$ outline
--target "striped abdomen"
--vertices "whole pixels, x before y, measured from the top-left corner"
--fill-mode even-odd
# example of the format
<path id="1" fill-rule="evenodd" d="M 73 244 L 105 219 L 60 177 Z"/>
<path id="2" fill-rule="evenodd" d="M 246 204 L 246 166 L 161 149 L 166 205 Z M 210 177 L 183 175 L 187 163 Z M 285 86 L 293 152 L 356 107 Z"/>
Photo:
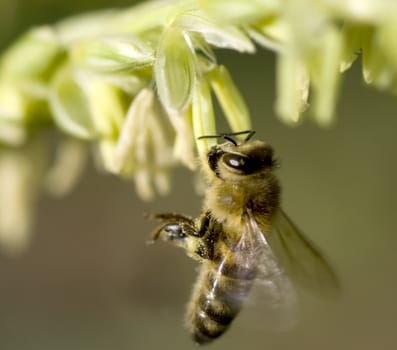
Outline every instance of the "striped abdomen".
<path id="1" fill-rule="evenodd" d="M 199 274 L 187 312 L 187 325 L 195 341 L 200 344 L 208 343 L 223 334 L 228 328 L 233 320 L 240 310 L 252 286 L 256 273 L 256 268 L 245 268 L 234 262 L 229 258 L 218 264 L 214 262 L 209 262 L 203 265 Z"/>

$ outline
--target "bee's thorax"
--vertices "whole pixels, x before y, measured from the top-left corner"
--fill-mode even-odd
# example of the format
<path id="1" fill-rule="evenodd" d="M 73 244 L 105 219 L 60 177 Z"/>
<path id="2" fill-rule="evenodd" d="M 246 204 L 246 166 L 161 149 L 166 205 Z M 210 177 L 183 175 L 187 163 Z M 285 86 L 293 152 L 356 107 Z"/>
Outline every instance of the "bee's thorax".
<path id="1" fill-rule="evenodd" d="M 254 177 L 228 182 L 221 179 L 216 179 L 209 188 L 206 195 L 205 207 L 210 208 L 214 216 L 221 222 L 229 222 L 232 226 L 237 228 L 241 223 L 241 219 L 248 207 L 256 214 L 261 215 L 264 220 L 270 222 L 273 215 L 277 210 L 279 206 L 280 188 L 276 176 L 269 174 L 260 181 Z"/>

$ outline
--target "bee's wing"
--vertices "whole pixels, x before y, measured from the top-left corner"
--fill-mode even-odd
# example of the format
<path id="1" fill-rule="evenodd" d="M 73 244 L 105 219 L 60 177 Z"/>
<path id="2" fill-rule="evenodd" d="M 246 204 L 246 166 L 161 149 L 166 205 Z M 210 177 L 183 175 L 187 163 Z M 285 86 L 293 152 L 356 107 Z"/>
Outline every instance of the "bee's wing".
<path id="1" fill-rule="evenodd" d="M 324 296 L 334 296 L 338 293 L 339 287 L 338 281 L 331 267 L 313 245 L 304 237 L 302 233 L 281 209 L 277 213 L 272 225 L 272 229 L 270 233 L 266 235 L 266 239 L 275 255 L 285 269 L 288 274 L 295 283 L 315 293 L 319 293 Z"/>
<path id="2" fill-rule="evenodd" d="M 256 313 L 260 318 L 259 323 L 262 327 L 264 323 L 268 329 L 279 330 L 290 329 L 296 323 L 297 317 L 297 298 L 296 293 L 291 281 L 284 268 L 279 262 L 277 257 L 274 253 L 266 238 L 268 235 L 262 231 L 250 210 L 244 219 L 245 231 L 243 237 L 254 237 L 249 240 L 256 243 L 256 247 L 254 251 L 257 267 L 257 273 L 254 285 L 251 291 L 247 302 L 256 308 Z"/>

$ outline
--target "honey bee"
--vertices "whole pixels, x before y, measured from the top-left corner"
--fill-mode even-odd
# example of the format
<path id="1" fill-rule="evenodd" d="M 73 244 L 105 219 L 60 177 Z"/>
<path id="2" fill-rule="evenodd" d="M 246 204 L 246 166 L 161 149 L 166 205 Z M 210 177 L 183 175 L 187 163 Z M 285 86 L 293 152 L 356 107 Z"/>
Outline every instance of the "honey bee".
<path id="1" fill-rule="evenodd" d="M 266 301 L 271 308 L 283 308 L 291 303 L 295 297 L 294 282 L 320 293 L 335 294 L 338 289 L 338 282 L 332 269 L 319 252 L 302 234 L 280 207 L 280 185 L 275 173 L 277 166 L 272 147 L 264 141 L 251 140 L 255 131 L 245 131 L 236 133 L 205 136 L 200 138 L 219 138 L 225 140 L 224 143 L 213 146 L 208 153 L 206 162 L 203 166 L 208 182 L 202 214 L 196 219 L 177 214 L 157 214 L 153 216 L 162 222 L 153 232 L 151 238 L 154 243 L 158 238 L 183 248 L 190 257 L 201 262 L 201 267 L 186 314 L 186 324 L 195 342 L 199 344 L 208 343 L 220 336 L 227 330 L 238 313 L 255 283 L 262 289 L 266 290 Z M 233 137 L 243 134 L 248 134 L 242 142 L 237 142 Z"/>

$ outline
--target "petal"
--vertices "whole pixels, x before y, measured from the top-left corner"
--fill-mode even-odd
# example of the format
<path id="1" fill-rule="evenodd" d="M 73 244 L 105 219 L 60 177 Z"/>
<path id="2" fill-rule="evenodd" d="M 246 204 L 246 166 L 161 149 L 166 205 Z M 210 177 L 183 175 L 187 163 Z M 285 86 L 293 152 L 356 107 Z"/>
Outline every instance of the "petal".
<path id="1" fill-rule="evenodd" d="M 146 201 L 152 200 L 154 197 L 154 193 L 151 182 L 151 175 L 149 171 L 143 167 L 141 167 L 134 173 L 135 187 L 137 192 L 140 197 L 141 198 Z"/>
<path id="2" fill-rule="evenodd" d="M 341 54 L 340 72 L 343 72 L 349 69 L 359 56 L 361 49 L 362 36 L 367 32 L 367 28 L 363 26 L 344 24 L 342 28 L 343 38 L 343 48 Z"/>
<path id="3" fill-rule="evenodd" d="M 247 26 L 246 25 L 245 30 L 251 39 L 258 44 L 263 47 L 270 50 L 277 52 L 281 52 L 283 49 L 283 45 L 279 41 L 272 37 L 267 35 L 262 31 L 252 26 Z"/>
<path id="4" fill-rule="evenodd" d="M 255 22 L 261 19 L 265 16 L 274 15 L 279 9 L 281 5 L 279 0 L 251 0 L 247 1 L 235 0 L 200 0 L 200 7 L 207 13 L 220 22 L 235 23 L 240 25 L 242 24 Z"/>
<path id="5" fill-rule="evenodd" d="M 176 133 L 174 146 L 173 151 L 173 155 L 174 159 L 181 161 L 187 167 L 193 171 L 196 167 L 196 158 L 194 152 L 193 134 L 192 129 L 190 123 L 191 112 L 189 110 L 182 114 L 180 113 L 168 113 L 169 119 Z"/>
<path id="6" fill-rule="evenodd" d="M 196 144 L 200 155 L 205 157 L 212 146 L 216 145 L 216 140 L 211 138 L 209 139 L 198 139 L 198 137 L 208 135 L 215 135 L 216 133 L 215 117 L 213 109 L 211 94 L 208 82 L 204 79 L 201 79 L 197 82 L 193 96 L 192 107 L 193 130 L 196 141 Z"/>
<path id="7" fill-rule="evenodd" d="M 292 53 L 283 53 L 278 55 L 277 64 L 277 96 L 275 109 L 279 117 L 285 122 L 289 124 L 296 124 L 300 119 L 301 113 L 307 108 L 308 104 L 307 102 L 309 93 L 309 75 L 306 68 L 298 58 Z"/>
<path id="8" fill-rule="evenodd" d="M 55 63 L 57 63 L 64 52 L 63 51 L 54 31 L 49 27 L 41 27 L 32 30 L 24 35 L 12 46 L 8 49 L 2 58 L 0 69 L 2 77 L 27 80 L 30 79 L 42 79 L 48 77 L 50 72 L 54 67 Z"/>
<path id="9" fill-rule="evenodd" d="M 114 162 L 114 155 L 116 146 L 116 142 L 111 139 L 103 138 L 98 141 L 98 147 L 96 155 L 96 159 L 98 166 L 107 171 L 113 173 L 117 173 Z"/>
<path id="10" fill-rule="evenodd" d="M 209 74 L 211 85 L 221 106 L 223 111 L 230 126 L 233 131 L 238 132 L 236 131 L 250 130 L 251 128 L 250 114 L 242 96 L 238 90 L 225 66 L 219 66 Z"/>
<path id="11" fill-rule="evenodd" d="M 158 49 L 157 58 L 154 66 L 156 86 L 160 100 L 167 112 L 183 111 L 190 103 L 195 79 L 195 62 L 192 50 L 187 43 L 184 32 L 179 28 L 172 26 L 164 31 Z"/>
<path id="12" fill-rule="evenodd" d="M 362 38 L 362 53 L 363 75 L 364 79 L 367 84 L 373 84 L 381 88 L 385 88 L 389 87 L 392 82 L 394 73 L 392 68 L 389 63 L 386 57 L 384 52 L 381 47 L 378 33 L 374 29 L 370 29 Z"/>
<path id="13" fill-rule="evenodd" d="M 114 155 L 114 170 L 118 173 L 122 171 L 122 169 L 126 167 L 128 163 L 134 162 L 134 153 L 136 146 L 138 136 L 142 133 L 145 120 L 149 113 L 153 103 L 154 94 L 152 89 L 144 89 L 134 98 L 128 111 L 117 142 Z"/>
<path id="14" fill-rule="evenodd" d="M 255 52 L 255 47 L 249 38 L 240 30 L 235 26 L 225 24 L 221 25 L 215 22 L 213 22 L 209 19 L 196 13 L 189 13 L 178 16 L 176 23 L 181 26 L 185 30 L 200 33 L 208 43 L 217 47 L 233 49 L 240 52 L 247 52 L 251 53 Z"/>
<path id="15" fill-rule="evenodd" d="M 18 87 L 15 83 L 6 80 L 0 79 L 0 118 L 4 119 L 8 121 L 17 122 L 22 124 L 26 116 L 28 109 L 29 104 L 29 100 L 25 94 Z"/>
<path id="16" fill-rule="evenodd" d="M 381 84 L 381 87 L 389 87 L 388 84 L 394 84 L 393 88 L 395 89 L 396 80 L 395 80 L 397 69 L 397 45 L 396 41 L 397 33 L 397 3 L 395 6 L 395 10 L 389 13 L 385 16 L 384 20 L 378 29 L 377 35 L 379 39 L 379 48 L 387 60 L 386 66 L 388 67 L 387 71 L 390 77 L 385 77 L 386 84 Z"/>
<path id="17" fill-rule="evenodd" d="M 37 139 L 31 140 L 21 148 L 15 148 L 2 149 L 0 152 L 0 245 L 8 254 L 13 255 L 19 254 L 25 250 L 30 241 L 30 235 L 34 219 L 34 213 L 35 205 L 42 183 L 42 178 L 46 167 L 48 163 L 48 151 L 49 145 L 42 135 L 38 135 Z"/>
<path id="18" fill-rule="evenodd" d="M 51 115 L 49 114 L 47 102 L 48 92 L 48 88 L 43 86 L 42 84 L 37 84 L 25 82 L 17 82 L 6 79 L 2 80 L 0 79 L 0 118 L 4 123 L 5 128 L 7 123 L 10 133 L 12 125 L 27 129 L 28 124 L 30 127 L 37 126 L 41 128 L 43 124 L 49 124 L 51 121 Z M 12 135 L 9 135 L 7 142 L 19 143 L 18 139 L 12 140 Z M 22 136 L 22 134 L 18 131 L 18 135 Z M 13 128 L 15 133 L 16 129 L 17 128 Z"/>
<path id="19" fill-rule="evenodd" d="M 131 74 L 120 74 L 114 73 L 116 74 L 111 74 L 101 75 L 101 79 L 106 82 L 117 87 L 126 93 L 130 95 L 137 95 L 142 88 L 146 87 L 150 83 L 149 79 L 144 78 L 140 76 Z M 97 79 L 99 77 L 94 74 Z"/>
<path id="20" fill-rule="evenodd" d="M 74 138 L 67 137 L 59 140 L 56 150 L 55 160 L 51 167 L 44 178 L 46 190 L 55 196 L 62 196 L 71 191 L 71 190 L 76 184 L 78 180 L 79 180 L 84 169 L 88 155 L 88 144 L 79 140 Z"/>
<path id="21" fill-rule="evenodd" d="M 164 196 L 170 193 L 171 188 L 169 172 L 163 169 L 159 169 L 155 171 L 154 176 L 154 183 L 159 194 L 163 196 Z"/>
<path id="22" fill-rule="evenodd" d="M 74 63 L 80 66 L 99 72 L 107 73 L 129 71 L 137 70 L 153 64 L 154 60 L 154 54 L 152 49 L 144 44 L 136 38 L 129 36 L 121 37 L 112 37 L 94 41 L 90 41 L 77 45 L 72 52 L 72 59 Z"/>
<path id="23" fill-rule="evenodd" d="M 8 146 L 20 146 L 24 144 L 27 140 L 28 133 L 24 126 L 20 124 L 16 123 L 9 122 L 2 120 L 0 122 L 0 142 Z"/>
<path id="24" fill-rule="evenodd" d="M 120 90 L 115 86 L 109 83 L 105 80 L 82 73 L 78 75 L 78 82 L 84 92 L 86 97 L 92 124 L 95 130 L 99 135 L 111 138 L 116 138 L 124 121 L 127 108 L 124 97 Z"/>
<path id="25" fill-rule="evenodd" d="M 327 12 L 333 15 L 351 22 L 374 23 L 382 21 L 383 15 L 389 11 L 393 11 L 394 1 L 384 0 L 324 0 L 322 4 Z"/>
<path id="26" fill-rule="evenodd" d="M 330 26 L 322 35 L 321 44 L 317 53 L 317 61 L 312 77 L 313 86 L 315 90 L 314 113 L 316 120 L 321 126 L 328 126 L 333 122 L 334 108 L 341 75 L 340 72 L 340 62 L 342 47 L 342 39 L 340 31 Z"/>
<path id="27" fill-rule="evenodd" d="M 175 164 L 175 159 L 172 154 L 172 150 L 175 133 L 172 129 L 172 126 L 169 121 L 168 117 L 164 115 L 163 111 L 159 110 L 158 105 L 154 103 L 148 116 L 146 119 L 146 126 L 151 148 L 150 152 L 152 161 L 154 166 L 154 173 L 159 169 L 163 169 L 171 167 Z"/>
<path id="28" fill-rule="evenodd" d="M 208 72 L 215 68 L 217 64 L 217 62 L 215 54 L 208 43 L 204 39 L 202 36 L 193 33 L 189 33 L 189 35 L 191 46 L 194 50 L 198 68 L 199 73 L 203 73 Z"/>
<path id="29" fill-rule="evenodd" d="M 86 96 L 74 78 L 74 73 L 72 69 L 66 65 L 58 71 L 52 83 L 49 99 L 50 106 L 56 123 L 64 132 L 78 138 L 86 139 L 90 139 L 94 138 L 96 134 L 90 113 L 88 101 Z"/>

